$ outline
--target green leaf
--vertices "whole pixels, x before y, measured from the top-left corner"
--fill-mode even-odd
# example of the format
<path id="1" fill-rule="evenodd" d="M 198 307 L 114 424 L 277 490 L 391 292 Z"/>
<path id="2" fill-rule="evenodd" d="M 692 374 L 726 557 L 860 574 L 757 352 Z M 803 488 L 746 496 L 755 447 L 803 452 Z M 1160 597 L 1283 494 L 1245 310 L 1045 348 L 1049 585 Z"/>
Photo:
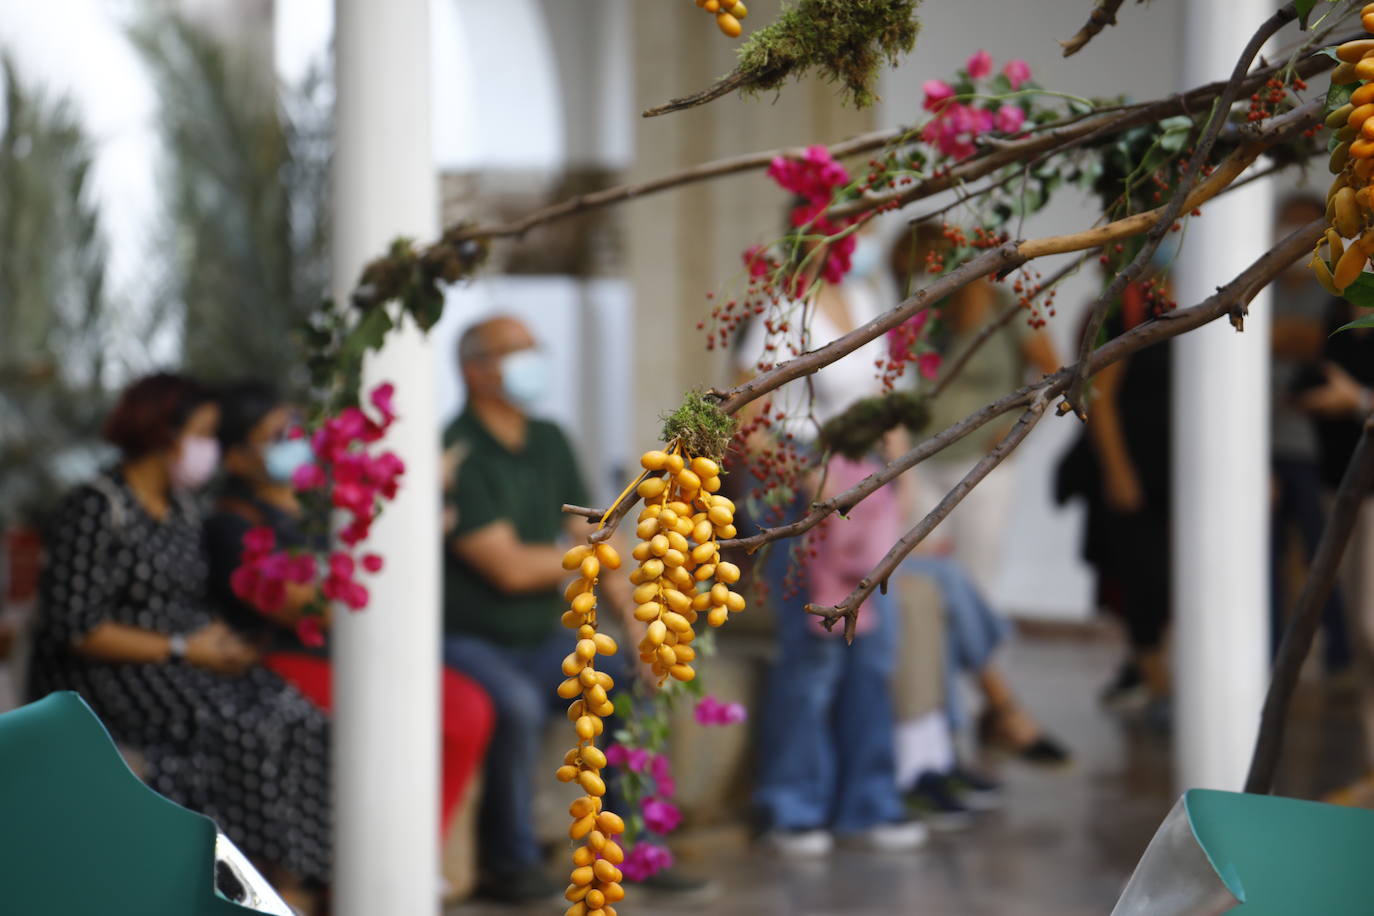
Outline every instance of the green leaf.
<path id="1" fill-rule="evenodd" d="M 437 323 L 442 315 L 445 302 L 443 293 L 436 285 L 420 276 L 409 285 L 403 296 L 402 303 L 405 311 L 411 315 L 422 331 L 427 332 Z"/>
<path id="2" fill-rule="evenodd" d="M 1308 21 L 1311 10 L 1315 4 L 1316 0 L 1294 0 L 1294 5 L 1297 12 L 1301 29 L 1306 30 L 1308 27 Z"/>
<path id="3" fill-rule="evenodd" d="M 1374 308 L 1374 273 L 1365 270 L 1344 292 L 1343 296 L 1347 301 L 1359 308 Z M 1339 330 L 1352 327 L 1364 327 L 1369 325 L 1364 323 L 1367 319 L 1362 318 L 1345 326 Z"/>
<path id="4" fill-rule="evenodd" d="M 348 335 L 341 347 L 341 354 L 345 359 L 354 360 L 360 359 L 367 349 L 380 349 L 386 335 L 392 329 L 393 324 L 384 307 L 376 307 L 369 310 Z"/>
<path id="5" fill-rule="evenodd" d="M 1349 102 L 1356 85 L 1352 84 L 1338 85 L 1332 84 L 1328 91 L 1324 110 L 1324 114 L 1328 114 Z"/>
<path id="6" fill-rule="evenodd" d="M 1374 327 L 1374 315 L 1367 315 L 1343 325 L 1331 334 L 1333 335 L 1348 330 Z"/>
<path id="7" fill-rule="evenodd" d="M 633 711 L 633 700 L 629 693 L 625 691 L 621 691 L 616 694 L 613 703 L 615 710 L 615 715 L 623 721 L 628 721 Z M 617 732 L 616 741 L 623 743 L 628 739 L 622 737 Z"/>

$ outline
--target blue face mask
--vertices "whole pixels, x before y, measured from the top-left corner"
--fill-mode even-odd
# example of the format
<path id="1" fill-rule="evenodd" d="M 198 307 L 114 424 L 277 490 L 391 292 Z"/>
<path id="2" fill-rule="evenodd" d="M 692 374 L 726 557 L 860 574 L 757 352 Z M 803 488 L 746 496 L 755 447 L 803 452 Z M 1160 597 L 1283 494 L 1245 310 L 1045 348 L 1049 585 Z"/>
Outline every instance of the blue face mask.
<path id="1" fill-rule="evenodd" d="M 500 366 L 503 393 L 510 402 L 523 409 L 530 410 L 542 403 L 548 384 L 548 369 L 546 360 L 542 353 L 534 349 L 526 349 L 509 354 L 501 359 Z"/>
<path id="2" fill-rule="evenodd" d="M 874 274 L 879 267 L 883 254 L 882 250 L 876 242 L 867 237 L 862 237 L 857 242 L 850 259 L 851 267 L 849 276 L 854 279 L 866 279 Z"/>
<path id="3" fill-rule="evenodd" d="M 314 455 L 308 441 L 304 438 L 275 441 L 266 448 L 263 455 L 265 468 L 270 479 L 278 483 L 289 483 L 297 470 L 314 461 Z"/>

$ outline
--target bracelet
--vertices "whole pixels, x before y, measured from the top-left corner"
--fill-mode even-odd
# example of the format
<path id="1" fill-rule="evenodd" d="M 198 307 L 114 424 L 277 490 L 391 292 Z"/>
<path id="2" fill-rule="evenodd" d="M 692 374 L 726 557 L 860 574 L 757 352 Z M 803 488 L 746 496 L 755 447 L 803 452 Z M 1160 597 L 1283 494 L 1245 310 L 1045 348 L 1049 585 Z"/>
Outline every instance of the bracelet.
<path id="1" fill-rule="evenodd" d="M 186 635 L 181 633 L 170 635 L 168 646 L 168 661 L 172 663 L 182 662 L 186 657 L 188 646 L 188 640 Z"/>

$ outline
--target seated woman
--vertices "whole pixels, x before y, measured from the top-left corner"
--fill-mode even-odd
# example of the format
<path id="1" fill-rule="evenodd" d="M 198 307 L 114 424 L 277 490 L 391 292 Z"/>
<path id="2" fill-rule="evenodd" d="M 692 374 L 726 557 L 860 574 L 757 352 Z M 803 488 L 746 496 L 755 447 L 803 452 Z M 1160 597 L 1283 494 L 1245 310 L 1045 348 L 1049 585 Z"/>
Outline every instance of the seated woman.
<path id="1" fill-rule="evenodd" d="M 286 897 L 309 906 L 307 885 L 324 885 L 330 876 L 328 731 L 325 717 L 291 685 L 258 664 L 257 651 L 211 615 L 206 602 L 207 566 L 201 539 L 201 519 L 192 496 L 217 470 L 219 450 L 215 435 L 219 412 L 208 391 L 186 377 L 163 373 L 137 381 L 123 393 L 103 432 L 121 452 L 121 463 L 64 497 L 49 531 L 30 676 L 30 693 L 35 700 L 54 690 L 76 690 L 92 707 L 116 739 L 146 757 L 148 784 L 170 799 L 210 816 L 246 854 L 262 864 Z"/>
<path id="2" fill-rule="evenodd" d="M 305 646 L 295 629 L 305 608 L 317 599 L 314 584 L 287 583 L 286 606 L 270 617 L 236 598 L 229 580 L 242 561 L 244 535 L 256 525 L 273 529 L 278 550 L 327 547 L 327 536 L 308 537 L 302 507 L 290 482 L 294 471 L 314 459 L 307 441 L 288 437 L 294 419 L 291 409 L 269 385 L 247 381 L 221 393 L 219 435 L 226 477 L 215 508 L 205 527 L 212 597 L 232 627 L 264 653 L 263 664 L 291 683 L 327 714 L 331 709 L 331 674 L 328 648 Z M 443 669 L 441 822 L 446 836 L 468 781 L 484 754 L 493 719 L 490 701 L 478 683 L 450 669 Z"/>

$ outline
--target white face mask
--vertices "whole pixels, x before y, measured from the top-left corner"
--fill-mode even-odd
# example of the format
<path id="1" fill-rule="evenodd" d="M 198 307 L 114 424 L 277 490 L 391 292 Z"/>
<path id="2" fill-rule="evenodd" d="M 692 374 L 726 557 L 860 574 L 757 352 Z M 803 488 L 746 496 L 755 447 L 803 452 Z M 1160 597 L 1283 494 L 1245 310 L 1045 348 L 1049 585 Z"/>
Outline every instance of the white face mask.
<path id="1" fill-rule="evenodd" d="M 185 490 L 197 489 L 203 486 L 211 479 L 218 467 L 220 458 L 220 447 L 218 441 L 213 437 L 189 435 L 183 438 L 178 456 L 171 470 L 171 480 L 174 487 Z"/>
<path id="2" fill-rule="evenodd" d="M 525 349 L 508 354 L 500 360 L 500 367 L 503 394 L 513 404 L 527 411 L 539 406 L 542 402 L 547 389 L 548 379 L 548 368 L 546 359 L 542 353 L 535 349 Z"/>

